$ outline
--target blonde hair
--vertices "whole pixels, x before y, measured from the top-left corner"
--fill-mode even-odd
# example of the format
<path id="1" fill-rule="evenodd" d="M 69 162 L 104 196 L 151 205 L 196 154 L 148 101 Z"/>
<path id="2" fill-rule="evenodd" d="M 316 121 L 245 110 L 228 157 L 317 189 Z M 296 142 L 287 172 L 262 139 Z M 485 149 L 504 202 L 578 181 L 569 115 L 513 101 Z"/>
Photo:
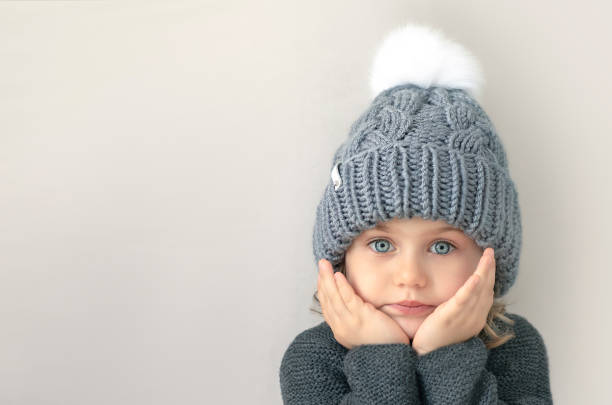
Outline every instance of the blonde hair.
<path id="1" fill-rule="evenodd" d="M 510 327 L 503 331 L 500 331 L 494 321 L 498 319 L 509 325 L 514 325 L 515 321 L 505 316 L 507 303 L 500 299 L 495 299 L 489 311 L 486 323 L 483 329 L 479 332 L 478 337 L 482 339 L 487 349 L 497 348 L 516 336 Z M 313 303 L 315 307 L 311 307 L 310 310 L 322 316 L 321 308 L 316 289 L 313 298 Z M 340 270 L 339 271 L 346 276 L 345 264 L 344 258 L 339 266 Z"/>

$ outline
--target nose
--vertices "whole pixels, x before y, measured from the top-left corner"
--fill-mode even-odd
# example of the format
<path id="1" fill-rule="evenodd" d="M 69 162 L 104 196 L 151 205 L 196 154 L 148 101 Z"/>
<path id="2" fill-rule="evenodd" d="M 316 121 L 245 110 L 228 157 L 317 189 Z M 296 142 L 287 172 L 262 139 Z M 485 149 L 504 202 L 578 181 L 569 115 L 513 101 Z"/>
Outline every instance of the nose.
<path id="1" fill-rule="evenodd" d="M 422 288 L 427 285 L 428 275 L 423 265 L 415 254 L 404 254 L 398 258 L 393 275 L 394 283 L 399 286 L 418 288 Z"/>

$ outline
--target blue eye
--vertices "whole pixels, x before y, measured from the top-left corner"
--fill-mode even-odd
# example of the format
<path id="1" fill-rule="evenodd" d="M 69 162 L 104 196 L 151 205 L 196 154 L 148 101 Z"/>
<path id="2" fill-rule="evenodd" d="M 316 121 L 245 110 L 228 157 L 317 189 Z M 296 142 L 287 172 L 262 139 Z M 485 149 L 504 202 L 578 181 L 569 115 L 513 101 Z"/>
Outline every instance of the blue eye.
<path id="1" fill-rule="evenodd" d="M 431 246 L 435 250 L 431 253 L 436 253 L 440 255 L 446 255 L 457 248 L 448 241 L 441 240 L 435 242 Z M 369 243 L 368 246 L 374 244 L 374 250 L 378 253 L 387 253 L 392 245 L 388 240 L 384 239 L 376 239 Z"/>
<path id="2" fill-rule="evenodd" d="M 446 255 L 448 254 L 450 249 L 455 249 L 455 247 L 450 243 L 446 241 L 440 240 L 442 241 L 436 241 L 432 246 L 432 248 L 433 246 L 435 251 L 432 253 L 437 253 L 442 255 Z M 435 248 L 438 247 L 440 248 Z"/>
<path id="3" fill-rule="evenodd" d="M 368 246 L 373 244 L 374 243 L 376 247 L 381 247 L 384 249 L 389 246 L 391 246 L 390 242 L 388 240 L 384 239 L 376 239 L 368 244 Z M 386 253 L 387 251 L 382 252 L 375 249 L 377 253 Z"/>

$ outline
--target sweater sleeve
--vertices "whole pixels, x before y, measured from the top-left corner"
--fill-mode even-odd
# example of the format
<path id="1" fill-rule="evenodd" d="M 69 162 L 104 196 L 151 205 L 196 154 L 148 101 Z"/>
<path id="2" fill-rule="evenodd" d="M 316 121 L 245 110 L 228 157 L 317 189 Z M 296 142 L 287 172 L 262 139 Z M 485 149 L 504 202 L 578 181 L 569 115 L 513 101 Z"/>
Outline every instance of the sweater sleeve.
<path id="1" fill-rule="evenodd" d="M 416 353 L 409 344 L 392 344 L 364 345 L 355 347 L 348 351 L 344 359 L 343 367 L 351 392 L 344 397 L 340 404 L 421 404 L 416 377 Z"/>
<path id="2" fill-rule="evenodd" d="M 335 344 L 326 344 L 299 336 L 290 344 L 283 357 L 280 370 L 280 383 L 284 405 L 313 404 L 331 405 L 368 404 L 421 405 L 416 378 L 416 353 L 410 345 L 398 344 L 363 345 L 355 347 L 348 351 L 334 340 Z"/>
<path id="3" fill-rule="evenodd" d="M 519 404 L 523 405 L 536 404 L 552 404 L 552 395 L 550 389 L 548 358 L 543 339 L 536 329 L 524 318 L 512 313 L 511 318 L 515 320 L 514 331 L 516 336 L 504 344 L 488 351 L 483 341 L 479 337 L 474 337 L 464 342 L 443 347 L 417 358 L 417 377 L 425 404 L 435 405 L 442 404 L 469 404 L 490 405 Z"/>

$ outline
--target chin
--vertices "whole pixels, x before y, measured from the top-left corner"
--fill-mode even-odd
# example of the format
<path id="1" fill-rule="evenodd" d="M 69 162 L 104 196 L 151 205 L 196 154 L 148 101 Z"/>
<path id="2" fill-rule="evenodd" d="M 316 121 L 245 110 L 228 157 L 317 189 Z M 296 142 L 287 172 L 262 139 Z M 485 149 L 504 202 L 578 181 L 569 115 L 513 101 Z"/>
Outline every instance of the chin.
<path id="1" fill-rule="evenodd" d="M 419 318 L 404 316 L 394 316 L 393 318 L 410 338 L 411 340 L 415 337 L 416 332 L 424 320 L 424 318 Z"/>

